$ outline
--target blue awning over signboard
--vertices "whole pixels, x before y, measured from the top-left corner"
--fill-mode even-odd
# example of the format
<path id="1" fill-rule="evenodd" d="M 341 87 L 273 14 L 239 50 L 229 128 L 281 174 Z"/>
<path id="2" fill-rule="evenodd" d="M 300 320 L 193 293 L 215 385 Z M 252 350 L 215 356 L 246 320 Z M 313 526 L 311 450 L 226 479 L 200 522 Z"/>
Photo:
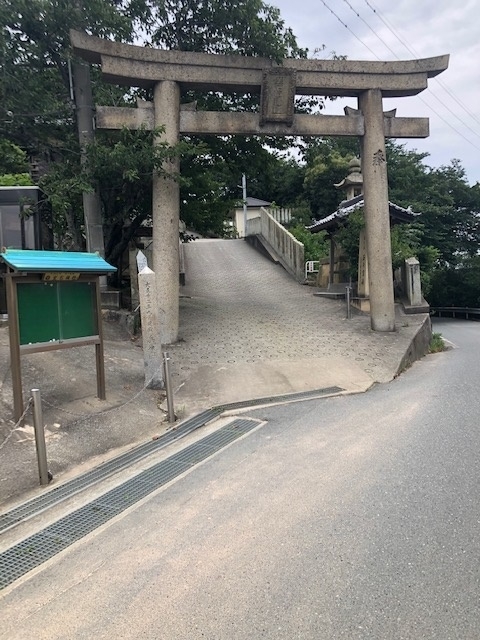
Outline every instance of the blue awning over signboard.
<path id="1" fill-rule="evenodd" d="M 16 271 L 21 272 L 39 273 L 40 272 L 70 272 L 100 274 L 106 274 L 116 271 L 116 268 L 112 266 L 96 253 L 69 252 L 55 251 L 25 250 L 8 249 L 0 254 L 0 257 L 8 266 Z"/>

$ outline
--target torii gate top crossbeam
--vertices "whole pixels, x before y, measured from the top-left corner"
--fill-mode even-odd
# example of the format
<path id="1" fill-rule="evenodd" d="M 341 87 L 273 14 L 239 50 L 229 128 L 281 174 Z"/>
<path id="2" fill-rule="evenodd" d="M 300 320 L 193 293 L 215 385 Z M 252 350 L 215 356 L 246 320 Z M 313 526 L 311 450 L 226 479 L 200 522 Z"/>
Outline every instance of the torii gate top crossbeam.
<path id="1" fill-rule="evenodd" d="M 383 62 L 369 61 L 285 59 L 279 64 L 269 59 L 257 57 L 231 56 L 156 49 L 113 42 L 71 30 L 70 37 L 74 51 L 89 62 L 102 64 L 103 78 L 113 83 L 130 86 L 148 87 L 162 80 L 172 80 L 187 88 L 207 90 L 227 91 L 260 92 L 265 71 L 280 69 L 295 76 L 295 94 L 303 95 L 357 96 L 364 91 L 371 89 L 379 89 L 384 97 L 396 97 L 416 95 L 427 87 L 428 78 L 436 76 L 448 67 L 449 55 L 415 60 Z"/>

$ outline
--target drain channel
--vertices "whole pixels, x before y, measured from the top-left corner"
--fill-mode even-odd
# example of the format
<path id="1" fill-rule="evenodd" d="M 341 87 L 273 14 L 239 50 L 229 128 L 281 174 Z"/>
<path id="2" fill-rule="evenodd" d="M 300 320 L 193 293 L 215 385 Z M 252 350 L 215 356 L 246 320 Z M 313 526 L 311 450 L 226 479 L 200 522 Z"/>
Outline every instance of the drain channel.
<path id="1" fill-rule="evenodd" d="M 205 411 L 165 434 L 157 440 L 147 442 L 111 460 L 104 463 L 80 476 L 51 489 L 47 492 L 36 497 L 14 508 L 0 516 L 0 532 L 5 531 L 74 495 L 86 488 L 126 468 L 154 452 L 163 448 L 172 442 L 194 431 L 222 413 L 223 409 L 216 408 Z"/>
<path id="2" fill-rule="evenodd" d="M 287 394 L 275 396 L 271 396 L 250 400 L 237 402 L 223 405 L 219 405 L 216 409 L 220 409 L 224 411 L 275 403 L 286 401 L 296 401 L 309 398 L 314 399 L 322 395 L 328 395 L 344 391 L 344 389 L 335 386 L 325 388 L 312 391 L 299 392 L 291 394 Z"/>
<path id="3" fill-rule="evenodd" d="M 260 422 L 249 419 L 237 419 L 224 427 L 162 461 L 82 507 L 51 524 L 41 531 L 16 544 L 0 554 L 0 589 L 4 588 L 34 568 L 46 561 L 154 491 L 258 426 Z"/>
<path id="4" fill-rule="evenodd" d="M 204 411 L 182 423 L 179 427 L 168 432 L 156 440 L 145 443 L 61 485 L 53 487 L 46 492 L 0 515 L 0 533 L 9 529 L 31 518 L 96 483 L 109 477 L 168 445 L 172 442 L 186 435 L 203 426 L 220 415 L 225 411 L 291 400 L 299 400 L 337 393 L 344 389 L 334 386 L 316 390 L 263 398 L 220 405 Z"/>

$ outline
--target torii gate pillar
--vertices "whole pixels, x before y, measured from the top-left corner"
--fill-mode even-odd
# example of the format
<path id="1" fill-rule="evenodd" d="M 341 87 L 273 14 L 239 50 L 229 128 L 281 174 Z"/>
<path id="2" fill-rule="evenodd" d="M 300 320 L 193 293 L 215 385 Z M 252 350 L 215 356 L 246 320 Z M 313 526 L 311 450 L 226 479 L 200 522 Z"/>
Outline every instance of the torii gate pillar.
<path id="1" fill-rule="evenodd" d="M 280 64 L 272 59 L 159 50 L 118 43 L 71 30 L 70 37 L 74 51 L 90 62 L 101 64 L 104 79 L 121 85 L 154 88 L 154 105 L 146 103 L 137 109 L 104 107 L 97 108 L 97 127 L 117 129 L 126 126 L 131 128 L 165 126 L 165 132 L 157 139 L 175 146 L 180 134 L 320 136 L 358 136 L 362 138 L 366 232 L 368 253 L 372 328 L 377 331 L 393 331 L 395 327 L 385 145 L 385 137 L 398 138 L 427 137 L 429 133 L 427 118 L 397 118 L 392 114 L 385 118 L 382 109 L 382 96 L 389 98 L 416 95 L 428 87 L 428 78 L 436 76 L 448 67 L 448 55 L 409 61 L 368 61 L 284 59 Z M 155 176 L 153 189 L 154 265 L 156 275 L 161 343 L 166 344 L 177 341 L 179 313 L 178 249 L 179 187 L 174 175 L 178 173 L 178 159 L 165 164 L 166 177 Z M 179 105 L 179 83 L 183 89 L 260 94 L 260 113 L 235 112 L 181 111 Z M 294 95 L 350 96 L 358 97 L 360 113 L 338 116 L 294 114 Z"/>
<path id="2" fill-rule="evenodd" d="M 374 331 L 386 332 L 395 330 L 395 313 L 392 268 L 387 171 L 382 93 L 377 88 L 362 92 L 359 96 L 358 104 L 365 120 L 365 131 L 361 139 L 362 170 L 364 178 L 364 212 L 369 274 L 369 293 L 371 309 L 371 326 Z"/>
<path id="3" fill-rule="evenodd" d="M 179 157 L 166 162 L 163 167 L 167 175 L 160 175 L 154 171 L 153 180 L 152 205 L 153 233 L 153 264 L 156 285 L 160 339 L 162 345 L 171 344 L 177 341 L 179 324 L 179 187 L 178 179 L 179 168 Z M 155 139 L 157 144 L 166 142 L 170 146 L 178 145 L 179 137 L 180 107 L 180 92 L 178 83 L 168 80 L 154 84 L 154 127 L 164 127 L 164 132 Z"/>

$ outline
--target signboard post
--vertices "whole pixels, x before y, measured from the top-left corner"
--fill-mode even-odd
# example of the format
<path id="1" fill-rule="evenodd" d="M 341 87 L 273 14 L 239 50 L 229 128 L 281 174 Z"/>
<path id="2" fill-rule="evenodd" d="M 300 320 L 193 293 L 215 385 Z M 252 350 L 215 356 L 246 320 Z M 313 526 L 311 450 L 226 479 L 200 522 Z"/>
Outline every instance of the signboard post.
<path id="1" fill-rule="evenodd" d="M 116 270 L 96 254 L 66 253 L 62 252 L 10 250 L 0 254 L 0 258 L 7 264 L 6 284 L 10 339 L 10 348 L 15 420 L 19 420 L 23 411 L 23 398 L 20 355 L 95 344 L 97 384 L 97 395 L 100 400 L 105 400 L 105 369 L 104 364 L 99 275 Z"/>

